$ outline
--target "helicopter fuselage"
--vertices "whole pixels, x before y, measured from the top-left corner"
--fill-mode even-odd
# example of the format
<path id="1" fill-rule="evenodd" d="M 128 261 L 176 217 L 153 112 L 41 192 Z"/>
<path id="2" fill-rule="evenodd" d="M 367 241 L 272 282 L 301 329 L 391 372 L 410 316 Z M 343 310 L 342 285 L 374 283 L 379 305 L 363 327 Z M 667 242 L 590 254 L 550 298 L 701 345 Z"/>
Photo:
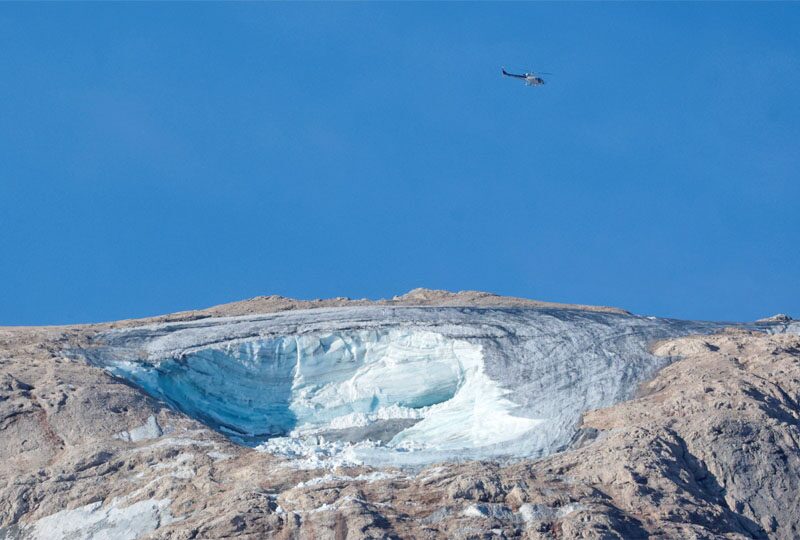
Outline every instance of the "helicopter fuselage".
<path id="1" fill-rule="evenodd" d="M 545 83 L 544 79 L 540 77 L 533 72 L 527 72 L 520 74 L 511 73 L 507 72 L 504 68 L 501 68 L 501 71 L 504 76 L 523 80 L 527 86 L 533 86 L 544 85 Z"/>

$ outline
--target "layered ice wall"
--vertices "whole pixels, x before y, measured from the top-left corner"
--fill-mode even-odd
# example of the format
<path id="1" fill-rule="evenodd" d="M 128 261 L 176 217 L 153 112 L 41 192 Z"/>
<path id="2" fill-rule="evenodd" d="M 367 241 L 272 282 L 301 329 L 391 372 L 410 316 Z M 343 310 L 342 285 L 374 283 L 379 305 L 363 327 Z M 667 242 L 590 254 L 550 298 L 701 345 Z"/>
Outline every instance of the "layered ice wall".
<path id="1" fill-rule="evenodd" d="M 203 349 L 181 358 L 167 358 L 152 366 L 134 362 L 110 362 L 109 369 L 197 418 L 241 440 L 257 442 L 294 433 L 325 434 L 329 437 L 386 439 L 388 446 L 413 445 L 449 449 L 475 447 L 512 440 L 536 425 L 539 421 L 510 414 L 515 404 L 503 396 L 509 393 L 486 375 L 480 346 L 427 331 L 400 329 L 381 329 L 283 337 L 238 343 L 220 348 Z M 376 428 L 362 429 L 377 424 Z"/>
<path id="2" fill-rule="evenodd" d="M 238 441 L 303 460 L 340 459 L 359 462 L 411 464 L 457 458 L 541 456 L 566 447 L 576 434 L 581 413 L 631 397 L 638 385 L 669 361 L 649 354 L 649 344 L 656 339 L 714 330 L 720 325 L 574 310 L 544 309 L 411 308 L 361 307 L 324 309 L 156 325 L 111 332 L 104 337 L 109 347 L 90 353 L 92 360 L 150 393 Z"/>

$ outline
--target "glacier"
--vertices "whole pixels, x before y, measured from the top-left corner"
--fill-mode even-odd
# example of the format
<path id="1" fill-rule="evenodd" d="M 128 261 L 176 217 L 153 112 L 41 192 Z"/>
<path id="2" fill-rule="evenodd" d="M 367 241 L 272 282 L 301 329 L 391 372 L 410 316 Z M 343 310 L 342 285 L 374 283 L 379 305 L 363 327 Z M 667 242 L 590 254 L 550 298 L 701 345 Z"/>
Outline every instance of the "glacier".
<path id="1" fill-rule="evenodd" d="M 346 429 L 381 423 L 384 432 L 393 419 L 397 425 L 415 424 L 399 433 L 390 442 L 390 446 L 406 444 L 433 445 L 441 449 L 480 446 L 486 441 L 497 443 L 515 438 L 536 425 L 537 420 L 513 416 L 514 403 L 503 397 L 511 391 L 502 388 L 485 374 L 480 347 L 463 340 L 454 340 L 430 331 L 392 329 L 388 330 L 366 330 L 286 337 L 240 343 L 228 347 L 204 349 L 190 354 L 182 359 L 165 359 L 153 370 L 131 362 L 112 363 L 109 368 L 114 374 L 131 380 L 149 392 L 173 403 L 184 411 L 243 441 L 259 441 L 293 432 L 308 434 L 326 432 L 332 437 Z"/>
<path id="2" fill-rule="evenodd" d="M 528 308 L 388 307 L 365 306 L 317 309 L 156 324 L 110 331 L 101 337 L 104 346 L 82 352 L 90 361 L 237 441 L 312 466 L 353 463 L 411 465 L 457 459 L 539 457 L 567 448 L 579 435 L 581 413 L 631 398 L 639 385 L 672 360 L 649 353 L 654 340 L 717 330 L 724 324 L 643 317 L 628 314 L 570 309 Z"/>

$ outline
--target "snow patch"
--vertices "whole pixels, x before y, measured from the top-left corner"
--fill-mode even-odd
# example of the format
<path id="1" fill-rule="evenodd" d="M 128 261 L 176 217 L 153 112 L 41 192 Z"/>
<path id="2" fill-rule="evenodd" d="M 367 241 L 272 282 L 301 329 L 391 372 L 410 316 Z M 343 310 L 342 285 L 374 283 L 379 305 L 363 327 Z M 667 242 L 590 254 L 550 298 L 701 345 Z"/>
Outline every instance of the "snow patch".
<path id="1" fill-rule="evenodd" d="M 130 442 L 137 442 L 160 437 L 163 433 L 163 432 L 154 415 L 150 415 L 145 424 L 136 428 L 118 433 L 113 437 Z"/>
<path id="2" fill-rule="evenodd" d="M 233 457 L 233 455 L 217 451 L 206 452 L 208 456 L 215 462 L 222 461 L 229 459 Z"/>
<path id="3" fill-rule="evenodd" d="M 371 482 L 398 478 L 402 476 L 398 474 L 382 471 L 374 471 L 369 473 L 365 473 L 355 476 L 328 474 L 298 483 L 294 488 L 302 488 L 340 482 Z"/>
<path id="4" fill-rule="evenodd" d="M 481 503 L 473 504 L 462 511 L 462 515 L 465 517 L 488 518 L 503 520 L 515 520 L 516 517 L 512 511 L 506 506 L 501 504 Z"/>
<path id="5" fill-rule="evenodd" d="M 524 503 L 518 510 L 519 514 L 526 523 L 534 521 L 550 521 L 562 518 L 574 512 L 582 510 L 586 507 L 578 503 L 572 503 L 556 508 L 551 507 L 539 504 Z"/>
<path id="6" fill-rule="evenodd" d="M 116 499 L 106 506 L 99 501 L 71 510 L 64 510 L 38 520 L 23 528 L 23 534 L 37 540 L 50 540 L 54 538 L 87 539 L 100 539 L 133 540 L 174 521 L 169 510 L 170 499 L 146 499 L 124 507 L 120 505 L 120 500 Z"/>

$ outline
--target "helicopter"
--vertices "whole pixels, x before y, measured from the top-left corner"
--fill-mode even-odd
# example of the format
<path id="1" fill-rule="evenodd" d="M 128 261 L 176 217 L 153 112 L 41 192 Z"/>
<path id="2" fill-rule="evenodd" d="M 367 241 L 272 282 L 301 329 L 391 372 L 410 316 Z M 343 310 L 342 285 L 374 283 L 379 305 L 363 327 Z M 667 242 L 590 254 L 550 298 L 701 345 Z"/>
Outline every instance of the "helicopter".
<path id="1" fill-rule="evenodd" d="M 504 76 L 522 79 L 524 80 L 527 86 L 536 86 L 545 84 L 545 80 L 537 75 L 550 74 L 548 73 L 543 73 L 537 74 L 533 72 L 527 72 L 523 74 L 515 74 L 507 72 L 504 68 L 501 68 L 502 72 Z"/>

